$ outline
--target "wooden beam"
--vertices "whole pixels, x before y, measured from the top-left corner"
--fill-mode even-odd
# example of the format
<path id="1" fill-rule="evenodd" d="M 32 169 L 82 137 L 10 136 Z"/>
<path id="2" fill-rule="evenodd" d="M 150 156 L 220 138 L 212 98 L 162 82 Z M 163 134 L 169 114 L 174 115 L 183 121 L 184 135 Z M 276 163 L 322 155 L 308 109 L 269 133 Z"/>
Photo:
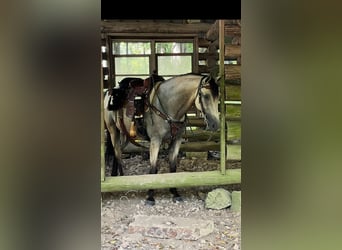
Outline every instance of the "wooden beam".
<path id="1" fill-rule="evenodd" d="M 183 188 L 203 186 L 226 185 L 233 184 L 237 184 L 241 183 L 241 169 L 228 169 L 225 175 L 223 175 L 218 171 L 192 172 L 165 173 L 161 174 L 140 175 L 130 176 L 107 177 L 105 181 L 101 182 L 101 192 L 127 191 L 132 190 L 162 189 L 174 187 L 177 188 Z"/>
<path id="2" fill-rule="evenodd" d="M 104 83 L 102 67 L 101 65 L 101 74 L 100 93 L 100 99 L 101 105 L 100 103 L 101 110 L 100 121 L 99 121 L 101 125 L 100 127 L 101 131 L 101 146 L 100 150 L 101 154 L 101 162 L 100 160 L 101 173 L 100 175 L 101 181 L 104 181 L 105 177 L 105 169 L 104 150 L 104 110 L 104 106 L 103 102 L 104 98 L 102 92 L 103 94 Z M 101 54 L 102 56 L 102 53 Z"/>
<path id="3" fill-rule="evenodd" d="M 101 32 L 108 33 L 156 33 L 179 34 L 187 34 L 192 33 L 190 34 L 196 33 L 196 34 L 200 33 L 207 32 L 211 25 L 207 23 L 191 23 L 187 24 L 171 23 L 146 22 L 131 22 L 109 21 L 101 21 Z"/>
<path id="4" fill-rule="evenodd" d="M 232 25 L 236 25 L 241 27 L 241 19 L 229 19 L 224 21 L 225 25 L 225 26 Z"/>
<path id="5" fill-rule="evenodd" d="M 224 68 L 225 75 L 225 79 L 233 80 L 236 79 L 241 79 L 241 65 L 227 64 L 226 64 Z"/>
<path id="6" fill-rule="evenodd" d="M 201 141 L 198 141 L 194 142 L 190 142 L 182 144 L 180 148 L 181 151 L 192 152 L 212 151 L 219 151 L 220 149 L 220 142 L 216 142 L 210 141 L 209 142 L 205 141 L 206 142 Z"/>
<path id="7" fill-rule="evenodd" d="M 224 55 L 225 53 L 225 59 L 227 58 L 238 59 L 236 58 L 241 57 L 241 46 L 239 45 L 234 45 L 228 44 L 226 45 L 225 46 L 225 50 Z"/>
<path id="8" fill-rule="evenodd" d="M 241 36 L 241 27 L 237 25 L 226 25 L 224 29 L 224 35 L 227 36 Z"/>
<path id="9" fill-rule="evenodd" d="M 226 157 L 226 141 L 227 137 L 226 130 L 226 124 L 225 120 L 226 112 L 226 104 L 225 106 L 224 102 L 226 99 L 225 77 L 224 60 L 224 50 L 225 46 L 224 35 L 224 20 L 219 20 L 218 22 L 219 34 L 219 56 L 220 60 L 219 65 L 220 87 L 220 130 L 221 134 L 220 141 L 220 160 L 221 174 L 225 175 L 226 171 L 225 163 Z"/>

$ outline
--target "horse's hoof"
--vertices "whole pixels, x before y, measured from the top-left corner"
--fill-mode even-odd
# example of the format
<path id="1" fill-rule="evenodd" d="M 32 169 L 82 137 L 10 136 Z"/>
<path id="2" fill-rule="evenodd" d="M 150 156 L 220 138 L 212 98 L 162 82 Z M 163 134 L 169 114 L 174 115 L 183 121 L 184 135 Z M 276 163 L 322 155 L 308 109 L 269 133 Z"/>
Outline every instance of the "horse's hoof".
<path id="1" fill-rule="evenodd" d="M 156 205 L 155 204 L 155 200 L 151 200 L 147 199 L 145 202 L 145 205 L 152 206 Z"/>
<path id="2" fill-rule="evenodd" d="M 183 202 L 184 201 L 182 197 L 178 196 L 177 197 L 173 197 L 172 200 L 174 203 L 179 202 Z"/>

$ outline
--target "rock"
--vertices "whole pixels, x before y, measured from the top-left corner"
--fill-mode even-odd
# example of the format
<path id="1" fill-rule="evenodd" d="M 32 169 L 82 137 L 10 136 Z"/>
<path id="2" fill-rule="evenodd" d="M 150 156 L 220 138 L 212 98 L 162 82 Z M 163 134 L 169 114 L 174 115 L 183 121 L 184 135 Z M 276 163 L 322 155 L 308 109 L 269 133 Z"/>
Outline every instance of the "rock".
<path id="1" fill-rule="evenodd" d="M 232 202 L 231 201 L 231 195 L 229 191 L 222 188 L 217 188 L 207 194 L 207 196 L 205 200 L 205 207 L 211 209 L 223 209 L 231 206 Z"/>
<path id="2" fill-rule="evenodd" d="M 196 240 L 213 232 L 214 230 L 214 222 L 210 220 L 201 220 L 193 218 L 176 217 L 166 216 L 148 216 L 136 215 L 134 218 L 134 222 L 130 223 L 128 230 L 129 233 L 140 233 L 144 236 L 147 236 L 157 238 L 164 238 L 186 240 Z"/>

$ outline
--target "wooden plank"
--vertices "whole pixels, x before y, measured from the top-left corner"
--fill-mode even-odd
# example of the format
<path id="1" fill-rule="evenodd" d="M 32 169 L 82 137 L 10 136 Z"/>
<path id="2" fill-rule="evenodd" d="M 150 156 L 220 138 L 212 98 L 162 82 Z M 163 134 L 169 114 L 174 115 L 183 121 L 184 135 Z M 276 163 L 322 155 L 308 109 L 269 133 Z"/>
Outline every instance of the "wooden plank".
<path id="1" fill-rule="evenodd" d="M 101 146 L 100 150 L 101 154 L 101 160 L 100 162 L 101 172 L 100 177 L 102 182 L 103 181 L 105 180 L 105 169 L 104 150 L 104 107 L 103 100 L 104 98 L 102 93 L 103 93 L 104 84 L 102 67 L 101 65 L 101 74 L 100 91 L 101 89 L 100 99 L 101 105 L 100 103 L 101 110 L 100 121 L 101 127 L 100 125 L 101 133 Z"/>
<path id="2" fill-rule="evenodd" d="M 183 143 L 180 148 L 180 151 L 187 152 L 197 152 L 216 151 L 220 151 L 220 143 L 219 139 L 216 141 L 195 141 Z M 138 147 L 130 143 L 124 148 L 123 153 L 129 154 L 132 153 L 136 153 L 149 152 L 149 146 L 147 142 L 141 143 L 147 147 L 145 148 Z M 227 146 L 228 145 L 239 145 L 241 142 L 241 138 L 233 138 L 235 139 L 230 139 L 226 141 Z M 166 150 L 167 146 L 166 145 L 164 149 L 163 147 L 160 151 Z"/>
<path id="3" fill-rule="evenodd" d="M 224 35 L 227 36 L 241 36 L 241 27 L 238 25 L 226 25 L 224 29 Z"/>
<path id="4" fill-rule="evenodd" d="M 207 32 L 211 26 L 211 24 L 205 23 L 191 23 L 187 24 L 171 23 L 164 23 L 147 21 L 145 22 L 122 22 L 110 20 L 106 21 L 101 21 L 101 31 L 105 33 L 154 33 L 179 34 L 200 33 Z"/>
<path id="5" fill-rule="evenodd" d="M 225 22 L 225 26 L 234 25 L 240 26 L 241 28 L 241 19 L 228 19 L 223 22 Z"/>
<path id="6" fill-rule="evenodd" d="M 241 65 L 226 64 L 225 67 L 225 79 L 233 80 L 236 79 L 241 79 Z"/>
<path id="7" fill-rule="evenodd" d="M 239 45 L 234 45 L 229 44 L 225 45 L 225 58 L 229 58 L 236 59 L 239 57 L 241 57 L 241 46 Z"/>
<path id="8" fill-rule="evenodd" d="M 197 142 L 185 143 L 181 145 L 180 149 L 181 151 L 192 152 L 211 151 L 211 150 L 215 151 L 219 151 L 220 149 L 220 142 L 205 142 L 201 141 L 203 142 Z"/>
<path id="9" fill-rule="evenodd" d="M 161 189 L 174 187 L 177 188 L 183 188 L 203 186 L 226 185 L 233 184 L 237 184 L 241 183 L 241 169 L 228 169 L 225 175 L 223 175 L 218 171 L 192 172 L 165 173 L 161 174 L 140 175 L 130 176 L 107 177 L 105 181 L 101 183 L 101 192 L 128 191 L 133 190 Z"/>

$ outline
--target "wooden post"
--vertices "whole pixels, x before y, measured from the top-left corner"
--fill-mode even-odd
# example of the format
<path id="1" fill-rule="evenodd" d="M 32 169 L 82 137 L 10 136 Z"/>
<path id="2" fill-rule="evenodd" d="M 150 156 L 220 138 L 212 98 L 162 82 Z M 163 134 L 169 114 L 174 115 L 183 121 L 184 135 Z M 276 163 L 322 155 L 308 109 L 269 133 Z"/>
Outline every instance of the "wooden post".
<path id="1" fill-rule="evenodd" d="M 221 78 L 220 81 L 220 116 L 221 114 L 220 121 L 220 128 L 221 132 L 220 143 L 220 151 L 221 155 L 220 158 L 220 162 L 221 174 L 224 175 L 226 174 L 226 130 L 225 113 L 226 115 L 225 106 L 225 82 L 224 61 L 225 52 L 224 33 L 224 20 L 219 20 L 219 56 L 220 60 L 219 69 L 219 73 Z"/>
<path id="2" fill-rule="evenodd" d="M 229 174 L 223 175 L 218 171 L 192 172 L 185 172 L 169 173 L 159 174 L 139 175 L 129 176 L 107 177 L 105 181 L 101 183 L 101 192 L 125 191 L 132 190 L 144 190 L 151 189 L 172 188 L 170 187 L 180 188 L 204 186 L 223 185 L 233 184 L 237 184 L 241 183 L 241 169 L 230 169 Z"/>
<path id="3" fill-rule="evenodd" d="M 101 64 L 100 62 L 101 72 L 101 81 L 100 85 L 101 91 L 100 90 L 101 112 L 101 116 L 100 114 L 101 122 L 100 120 L 101 127 L 100 125 L 101 133 L 101 145 L 100 149 L 101 155 L 101 159 L 100 163 L 101 167 L 101 181 L 104 181 L 105 179 L 105 170 L 104 151 L 104 116 L 103 118 L 104 112 L 104 106 L 103 101 L 104 103 L 103 96 L 103 89 L 104 85 L 103 80 L 103 72 L 102 63 Z M 102 62 L 102 51 L 101 53 L 101 62 Z"/>

